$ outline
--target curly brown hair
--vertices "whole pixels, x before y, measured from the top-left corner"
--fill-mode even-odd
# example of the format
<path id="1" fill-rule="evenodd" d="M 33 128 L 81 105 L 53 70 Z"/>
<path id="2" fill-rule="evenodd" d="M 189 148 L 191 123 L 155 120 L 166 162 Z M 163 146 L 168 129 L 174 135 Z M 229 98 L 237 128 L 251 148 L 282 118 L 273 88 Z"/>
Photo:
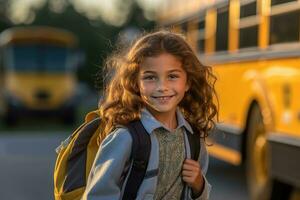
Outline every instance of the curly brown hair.
<path id="1" fill-rule="evenodd" d="M 182 35 L 168 31 L 158 31 L 143 35 L 130 45 L 128 49 L 123 49 L 123 51 L 118 51 L 108 58 L 106 62 L 106 69 L 105 73 L 107 78 L 103 98 L 99 103 L 99 112 L 102 120 L 101 123 L 100 141 L 108 135 L 118 125 L 124 125 L 134 120 L 140 119 L 140 112 L 144 105 L 139 93 L 138 81 L 140 65 L 146 57 L 154 57 L 164 53 L 168 53 L 178 58 L 182 63 L 182 68 L 186 71 L 188 82 L 190 88 L 178 106 L 189 123 L 190 123 L 194 130 L 200 132 L 200 137 L 207 138 L 209 131 L 215 127 L 215 117 L 217 114 L 217 106 L 214 102 L 214 98 L 217 100 L 214 86 L 216 78 L 212 72 L 212 68 L 201 63 L 193 50 L 187 43 Z"/>

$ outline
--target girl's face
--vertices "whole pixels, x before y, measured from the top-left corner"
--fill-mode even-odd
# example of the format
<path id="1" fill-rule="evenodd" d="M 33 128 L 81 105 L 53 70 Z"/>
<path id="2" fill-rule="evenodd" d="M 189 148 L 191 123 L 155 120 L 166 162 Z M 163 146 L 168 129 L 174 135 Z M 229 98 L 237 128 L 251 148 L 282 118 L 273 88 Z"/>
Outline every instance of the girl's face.
<path id="1" fill-rule="evenodd" d="M 147 57 L 141 64 L 139 74 L 139 88 L 141 97 L 149 111 L 155 114 L 174 114 L 177 106 L 183 98 L 186 92 L 189 88 L 187 81 L 187 75 L 185 71 L 182 66 L 182 63 L 176 57 L 172 55 L 167 53 L 163 53 L 155 57 Z"/>

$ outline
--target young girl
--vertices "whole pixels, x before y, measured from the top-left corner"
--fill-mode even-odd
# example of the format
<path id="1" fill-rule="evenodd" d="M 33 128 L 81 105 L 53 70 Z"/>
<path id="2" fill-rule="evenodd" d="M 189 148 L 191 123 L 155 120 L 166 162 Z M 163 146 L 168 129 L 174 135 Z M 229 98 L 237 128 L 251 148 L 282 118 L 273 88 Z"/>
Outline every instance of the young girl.
<path id="1" fill-rule="evenodd" d="M 83 199 L 94 200 L 118 200 L 122 198 L 124 188 L 120 179 L 124 170 L 130 168 L 130 158 L 132 139 L 128 131 L 124 126 L 132 120 L 140 119 L 151 139 L 151 151 L 147 171 L 156 172 L 152 176 L 144 178 L 137 195 L 137 199 L 163 199 L 167 200 L 192 199 L 208 199 L 211 187 L 205 177 L 208 166 L 208 156 L 204 142 L 209 132 L 214 126 L 214 117 L 218 111 L 213 101 L 215 92 L 214 87 L 215 78 L 211 72 L 211 68 L 202 65 L 193 51 L 181 35 L 166 31 L 159 31 L 145 35 L 134 42 L 128 51 L 115 54 L 107 63 L 111 70 L 109 74 L 109 81 L 106 88 L 104 97 L 99 108 L 100 112 L 102 131 L 99 135 L 101 143 L 90 173 Z M 196 131 L 200 133 L 201 147 L 198 162 L 191 159 L 191 155 L 187 138 L 187 131 L 192 133 Z"/>

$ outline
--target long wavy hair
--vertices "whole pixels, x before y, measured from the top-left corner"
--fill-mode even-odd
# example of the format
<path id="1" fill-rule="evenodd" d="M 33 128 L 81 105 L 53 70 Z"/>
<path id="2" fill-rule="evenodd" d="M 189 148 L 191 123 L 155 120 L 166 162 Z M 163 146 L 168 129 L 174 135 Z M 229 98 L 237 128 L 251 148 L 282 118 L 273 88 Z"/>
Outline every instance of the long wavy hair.
<path id="1" fill-rule="evenodd" d="M 182 35 L 168 31 L 158 31 L 146 34 L 137 39 L 127 48 L 115 52 L 107 59 L 104 72 L 105 76 L 105 83 L 103 91 L 103 97 L 99 104 L 99 113 L 102 120 L 101 125 L 99 138 L 101 142 L 117 125 L 124 125 L 134 120 L 140 119 L 140 110 L 144 107 L 144 103 L 141 98 L 138 85 L 140 65 L 146 57 L 154 57 L 164 53 L 168 53 L 178 58 L 181 61 L 183 69 L 187 72 L 187 82 L 191 86 L 178 106 L 182 112 L 186 120 L 190 123 L 194 130 L 200 132 L 200 137 L 207 138 L 209 131 L 213 129 L 215 125 L 215 117 L 217 114 L 217 106 L 214 101 L 216 94 L 214 87 L 216 79 L 212 72 L 212 68 L 201 63 L 192 49 L 187 43 Z"/>

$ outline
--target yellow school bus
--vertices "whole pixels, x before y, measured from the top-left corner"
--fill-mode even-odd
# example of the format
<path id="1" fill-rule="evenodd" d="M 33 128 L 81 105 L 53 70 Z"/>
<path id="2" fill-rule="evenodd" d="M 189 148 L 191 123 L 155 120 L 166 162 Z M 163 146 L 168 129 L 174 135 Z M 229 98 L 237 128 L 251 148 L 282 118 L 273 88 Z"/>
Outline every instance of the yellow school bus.
<path id="1" fill-rule="evenodd" d="M 0 92 L 0 113 L 6 123 L 12 124 L 21 119 L 28 116 L 28 114 L 54 114 L 57 118 L 61 118 L 67 123 L 72 123 L 75 118 L 75 109 L 77 102 L 77 89 L 76 69 L 80 61 L 81 56 L 77 48 L 78 41 L 75 35 L 68 31 L 56 28 L 40 26 L 42 27 L 18 27 L 7 29 L 0 34 L 0 53 L 1 61 L 0 67 L 1 71 Z"/>
<path id="2" fill-rule="evenodd" d="M 187 39 L 197 53 L 204 64 L 212 66 L 217 79 L 216 88 L 219 101 L 219 122 L 217 126 L 217 131 L 210 135 L 215 144 L 209 148 L 210 155 L 236 165 L 246 164 L 247 183 L 251 199 L 271 199 L 275 196 L 279 199 L 295 198 L 295 191 L 300 188 L 300 56 L 300 0 L 294 0 L 207 0 L 165 0 L 160 7 L 157 19 L 159 26 L 181 32 L 186 35 Z"/>

